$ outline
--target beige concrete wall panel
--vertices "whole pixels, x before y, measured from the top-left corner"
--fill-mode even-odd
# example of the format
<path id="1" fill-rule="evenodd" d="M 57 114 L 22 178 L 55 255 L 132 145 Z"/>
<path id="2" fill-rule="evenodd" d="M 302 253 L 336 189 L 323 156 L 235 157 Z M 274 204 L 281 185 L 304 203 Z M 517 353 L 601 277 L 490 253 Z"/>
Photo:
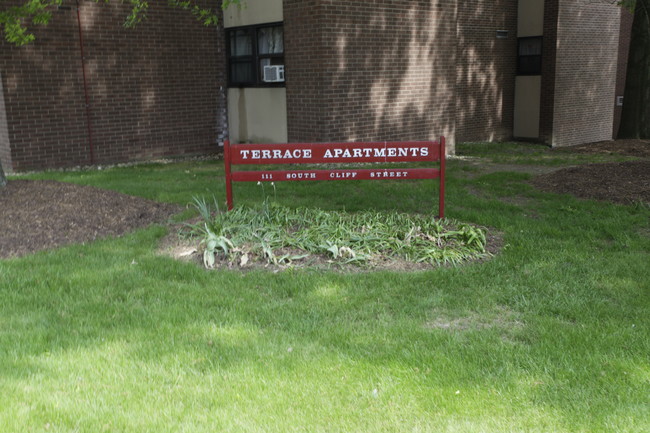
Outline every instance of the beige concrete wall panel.
<path id="1" fill-rule="evenodd" d="M 538 36 L 543 35 L 544 17 L 544 0 L 519 0 L 518 15 L 518 27 L 517 36 L 521 37 Z"/>
<path id="2" fill-rule="evenodd" d="M 516 80 L 515 89 L 515 102 L 514 125 L 513 135 L 517 138 L 538 138 L 540 130 L 540 112 L 541 90 L 541 76 L 518 76 Z"/>
<path id="3" fill-rule="evenodd" d="M 282 88 L 230 88 L 228 92 L 228 109 L 230 140 L 234 143 L 246 142 L 253 143 L 284 143 L 288 141 L 287 124 L 286 90 Z"/>
<path id="4" fill-rule="evenodd" d="M 283 4 L 282 0 L 245 0 L 240 6 L 234 5 L 227 8 L 224 12 L 224 26 L 227 28 L 283 21 Z"/>

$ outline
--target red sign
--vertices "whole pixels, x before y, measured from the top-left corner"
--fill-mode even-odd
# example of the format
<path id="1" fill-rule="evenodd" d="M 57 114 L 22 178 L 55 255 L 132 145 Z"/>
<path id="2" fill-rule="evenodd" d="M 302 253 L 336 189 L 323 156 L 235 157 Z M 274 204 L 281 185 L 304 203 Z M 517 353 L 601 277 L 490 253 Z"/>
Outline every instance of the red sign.
<path id="1" fill-rule="evenodd" d="M 444 136 L 439 141 L 413 142 L 316 143 L 266 144 L 248 144 L 232 145 L 226 140 L 224 147 L 228 209 L 233 209 L 232 181 L 257 182 L 347 180 L 368 180 L 440 179 L 439 212 L 440 218 L 444 217 L 444 181 L 445 161 Z M 404 162 L 416 162 L 418 161 L 439 161 L 439 168 L 383 168 L 280 170 L 239 171 L 232 172 L 231 165 L 302 164 L 381 163 Z"/>

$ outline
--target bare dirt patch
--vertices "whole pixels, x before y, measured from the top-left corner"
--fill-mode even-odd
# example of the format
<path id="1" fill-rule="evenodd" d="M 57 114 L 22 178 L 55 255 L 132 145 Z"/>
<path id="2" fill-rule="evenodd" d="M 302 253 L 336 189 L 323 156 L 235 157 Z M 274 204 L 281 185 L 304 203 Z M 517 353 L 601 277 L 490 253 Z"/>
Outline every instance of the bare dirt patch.
<path id="1" fill-rule="evenodd" d="M 451 317 L 443 312 L 434 312 L 432 319 L 424 324 L 425 329 L 433 329 L 453 331 L 469 331 L 489 329 L 495 328 L 504 331 L 520 329 L 525 326 L 524 322 L 519 318 L 517 313 L 504 306 L 500 306 L 492 311 L 479 313 L 475 312 L 471 312 L 464 316 L 460 317 Z"/>
<path id="2" fill-rule="evenodd" d="M 156 202 L 115 192 L 92 187 L 52 181 L 39 181 L 15 180 L 9 182 L 6 187 L 0 190 L 0 258 L 16 257 L 42 250 L 54 248 L 69 244 L 84 243 L 110 236 L 118 236 L 138 228 L 165 221 L 172 215 L 181 211 L 180 206 Z"/>

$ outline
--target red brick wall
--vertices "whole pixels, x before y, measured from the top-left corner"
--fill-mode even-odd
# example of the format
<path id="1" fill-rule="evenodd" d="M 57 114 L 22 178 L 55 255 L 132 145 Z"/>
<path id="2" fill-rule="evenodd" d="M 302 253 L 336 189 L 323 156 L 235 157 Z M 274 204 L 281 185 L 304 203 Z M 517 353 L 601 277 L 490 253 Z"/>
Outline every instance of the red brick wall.
<path id="1" fill-rule="evenodd" d="M 619 40 L 618 53 L 617 74 L 616 85 L 616 96 L 624 96 L 626 77 L 632 29 L 634 14 L 626 10 L 622 10 Z M 615 106 L 614 116 L 613 137 L 617 137 L 621 121 L 623 106 Z"/>
<path id="2" fill-rule="evenodd" d="M 404 140 L 431 139 L 443 134 L 452 142 L 505 139 L 512 135 L 516 49 L 517 0 L 458 2 L 435 0 L 284 0 L 288 125 L 289 141 L 372 140 Z M 223 101 L 219 86 L 225 86 L 224 31 L 199 25 L 189 14 L 153 1 L 148 19 L 132 31 L 121 28 L 128 6 L 82 1 L 81 8 L 91 109 L 90 123 L 96 163 L 146 159 L 159 156 L 204 153 L 217 150 L 215 143 L 222 132 Z M 9 171 L 90 164 L 90 147 L 75 8 L 55 12 L 51 24 L 37 31 L 37 43 L 19 48 L 0 41 L 0 76 L 4 90 L 6 132 L 0 123 L 0 155 Z M 617 64 L 600 60 L 617 51 L 619 26 L 618 9 L 608 5 L 546 0 L 545 13 L 541 136 L 564 146 L 579 139 L 611 138 L 613 98 Z M 509 30 L 508 39 L 496 39 L 496 30 Z M 557 51 L 556 37 L 572 42 Z M 594 85 L 590 91 L 575 84 Z"/>
<path id="3" fill-rule="evenodd" d="M 321 0 L 283 0 L 284 28 L 284 38 L 286 73 L 287 109 L 287 125 L 289 141 L 297 141 L 314 142 L 323 141 L 329 126 L 322 120 L 325 109 L 324 90 L 325 85 L 326 63 L 334 61 L 333 49 L 323 45 L 324 31 L 324 25 L 321 9 Z"/>
<path id="4" fill-rule="evenodd" d="M 122 23 L 129 7 L 112 2 L 108 4 L 83 1 L 80 8 L 90 100 L 92 136 L 95 164 L 144 159 L 161 156 L 205 153 L 217 150 L 218 123 L 224 103 L 219 90 L 225 83 L 223 32 L 216 29 L 204 27 L 186 12 L 172 9 L 159 2 L 152 2 L 147 20 L 134 29 L 124 29 Z M 3 41 L 0 45 L 0 69 L 5 89 L 5 102 L 13 169 L 22 170 L 90 164 L 90 144 L 85 104 L 76 9 L 55 11 L 49 26 L 38 29 L 36 43 L 23 47 L 14 47 Z"/>
<path id="5" fill-rule="evenodd" d="M 469 2 L 465 1 L 458 2 L 458 16 L 457 43 L 458 57 L 456 107 L 456 124 L 457 138 L 458 142 L 469 141 L 501 140 L 511 138 L 513 133 L 514 109 L 514 94 L 516 70 L 517 26 L 518 0 L 481 0 Z M 507 39 L 496 39 L 496 30 L 508 30 Z"/>
<path id="6" fill-rule="evenodd" d="M 540 140 L 550 144 L 552 139 L 555 95 L 555 83 L 557 47 L 557 33 L 559 6 L 559 0 L 545 0 L 544 11 L 542 57 L 542 74 L 540 112 Z"/>
<path id="7" fill-rule="evenodd" d="M 560 0 L 559 5 L 557 38 L 556 71 L 552 146 L 566 146 L 612 139 L 613 119 L 616 85 L 621 9 L 615 5 L 604 3 L 588 3 Z"/>
<path id="8" fill-rule="evenodd" d="M 431 139 L 444 134 L 453 142 L 455 118 L 455 49 L 456 27 L 456 4 L 448 1 L 382 0 L 369 1 L 351 0 L 320 0 L 308 1 L 285 0 L 284 4 L 287 69 L 287 96 L 289 136 L 291 141 L 314 140 L 404 140 Z"/>
<path id="9" fill-rule="evenodd" d="M 8 171 L 50 167 L 88 163 L 88 155 L 83 92 L 76 16 L 73 10 L 54 11 L 50 24 L 46 28 L 36 31 L 37 42 L 23 47 L 14 47 L 3 40 L 0 44 L 0 68 L 4 80 L 5 104 L 13 166 L 7 167 Z"/>

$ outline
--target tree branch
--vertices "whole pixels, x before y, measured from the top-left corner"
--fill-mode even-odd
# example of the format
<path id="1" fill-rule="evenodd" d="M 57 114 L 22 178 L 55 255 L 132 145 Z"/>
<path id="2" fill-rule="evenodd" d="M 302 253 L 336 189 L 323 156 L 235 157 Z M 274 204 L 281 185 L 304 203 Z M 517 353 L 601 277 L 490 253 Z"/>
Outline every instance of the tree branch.
<path id="1" fill-rule="evenodd" d="M 0 11 L 0 29 L 6 40 L 15 45 L 24 45 L 34 41 L 35 37 L 29 28 L 35 25 L 46 25 L 51 18 L 53 10 L 62 4 L 64 0 L 23 0 L 22 4 L 8 7 Z M 196 0 L 167 0 L 167 3 L 174 7 L 188 11 L 198 20 L 205 25 L 216 25 L 218 21 L 218 15 L 215 8 L 199 5 Z M 146 13 L 149 7 L 149 0 L 120 0 L 121 2 L 130 4 L 131 10 L 125 18 L 124 26 L 133 27 L 146 18 Z M 231 5 L 240 5 L 243 0 L 210 0 L 224 9 Z M 97 2 L 102 1 L 106 2 L 118 0 L 93 0 Z"/>

